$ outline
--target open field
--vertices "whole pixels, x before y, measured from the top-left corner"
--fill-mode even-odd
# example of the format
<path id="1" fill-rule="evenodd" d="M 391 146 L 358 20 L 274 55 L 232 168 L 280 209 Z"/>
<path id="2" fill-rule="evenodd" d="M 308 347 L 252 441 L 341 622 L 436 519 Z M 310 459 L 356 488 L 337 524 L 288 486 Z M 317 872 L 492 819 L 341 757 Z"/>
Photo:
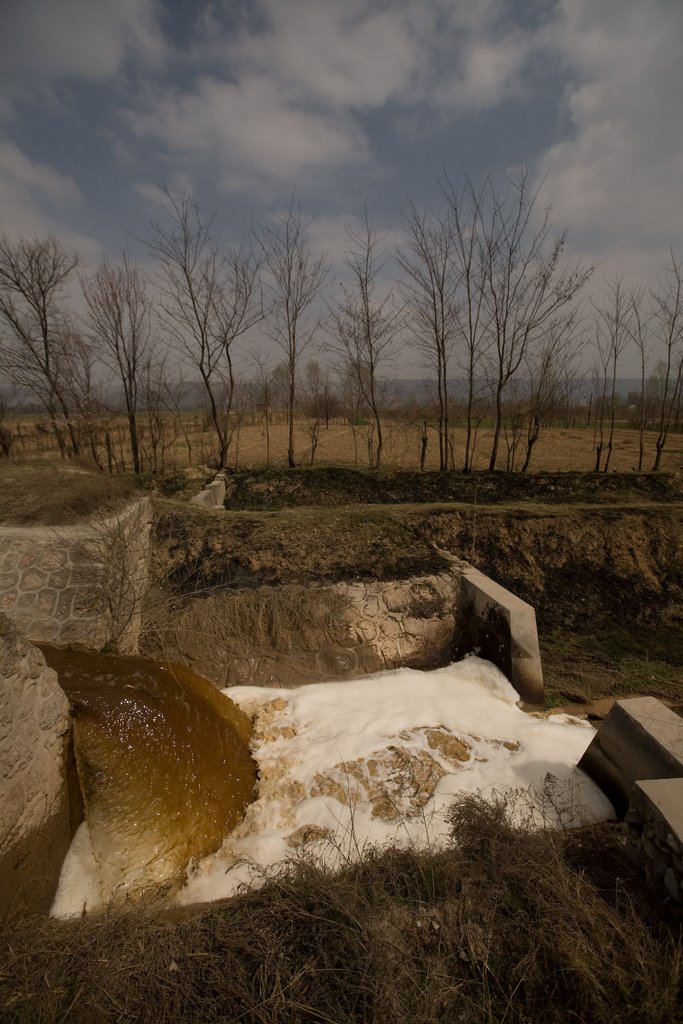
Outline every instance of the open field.
<path id="1" fill-rule="evenodd" d="M 163 472 L 187 465 L 210 465 L 215 462 L 214 439 L 198 414 L 185 413 L 180 416 L 162 418 L 163 429 L 156 453 L 156 469 Z M 592 427 L 564 427 L 554 426 L 542 432 L 533 454 L 530 471 L 592 471 L 595 463 L 595 440 Z M 284 421 L 271 423 L 267 436 L 265 425 L 249 418 L 234 431 L 228 459 L 229 466 L 241 468 L 263 465 L 284 466 L 287 461 L 287 425 Z M 353 427 L 345 420 L 336 420 L 321 426 L 313 464 L 331 464 L 364 468 L 368 466 L 368 431 L 365 426 Z M 387 421 L 383 464 L 386 469 L 419 470 L 421 445 L 420 425 L 414 422 Z M 18 416 L 9 421 L 15 437 L 14 454 L 20 457 L 45 456 L 56 451 L 53 439 L 39 416 Z M 622 427 L 617 428 L 610 467 L 614 471 L 637 470 L 639 436 L 637 431 Z M 131 465 L 124 421 L 119 416 L 109 426 L 110 455 L 115 471 L 130 471 Z M 671 471 L 683 469 L 683 434 L 671 433 L 659 468 Z M 491 427 L 481 427 L 477 438 L 472 468 L 480 470 L 487 468 L 492 436 Z M 311 438 L 302 420 L 295 430 L 297 461 L 302 464 L 311 463 Z M 425 464 L 427 470 L 438 469 L 438 438 L 435 430 L 430 429 Z M 466 436 L 464 426 L 453 429 L 454 462 L 456 470 L 461 467 Z M 143 460 L 146 469 L 152 468 L 154 459 L 150 444 L 149 427 L 141 425 Z M 648 432 L 645 436 L 644 470 L 650 469 L 654 460 L 656 433 Z M 506 469 L 506 441 L 502 438 L 498 469 Z M 106 451 L 100 443 L 98 456 L 103 466 L 109 464 Z M 518 453 L 516 469 L 522 461 Z"/>

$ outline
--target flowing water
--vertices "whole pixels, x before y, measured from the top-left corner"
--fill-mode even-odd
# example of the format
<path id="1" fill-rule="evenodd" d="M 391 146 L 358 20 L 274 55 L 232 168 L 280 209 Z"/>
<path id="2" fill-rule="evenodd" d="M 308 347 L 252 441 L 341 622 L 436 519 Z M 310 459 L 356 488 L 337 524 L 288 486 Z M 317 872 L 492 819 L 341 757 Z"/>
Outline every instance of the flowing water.
<path id="1" fill-rule="evenodd" d="M 187 863 L 213 852 L 242 818 L 253 796 L 257 768 L 249 752 L 251 725 L 248 717 L 208 682 L 182 666 L 152 663 L 142 658 L 122 658 L 42 648 L 49 665 L 56 670 L 71 705 L 76 763 L 90 839 L 105 893 L 128 893 L 153 884 L 178 882 Z"/>
<path id="2" fill-rule="evenodd" d="M 52 913 L 63 918 L 105 906 L 119 895 L 161 883 L 175 902 L 190 903 L 229 897 L 245 885 L 261 884 L 272 867 L 300 854 L 302 845 L 320 862 L 339 867 L 370 846 L 440 847 L 450 842 L 449 809 L 461 793 L 518 793 L 525 822 L 574 825 L 610 817 L 614 812 L 606 797 L 576 765 L 594 734 L 589 724 L 560 714 L 548 720 L 524 713 L 512 685 L 491 663 L 472 657 L 430 673 L 404 669 L 343 683 L 319 683 L 294 689 L 235 687 L 223 694 L 188 670 L 134 658 L 121 659 L 46 650 L 47 660 L 56 668 L 73 706 L 76 759 L 87 812 L 65 859 Z"/>

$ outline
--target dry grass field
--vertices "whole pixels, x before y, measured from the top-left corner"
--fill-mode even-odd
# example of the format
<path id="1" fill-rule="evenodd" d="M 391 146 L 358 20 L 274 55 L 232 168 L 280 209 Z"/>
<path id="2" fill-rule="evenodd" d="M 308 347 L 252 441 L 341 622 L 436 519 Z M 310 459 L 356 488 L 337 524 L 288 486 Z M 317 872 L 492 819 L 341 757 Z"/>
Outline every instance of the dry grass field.
<path id="1" fill-rule="evenodd" d="M 180 416 L 167 415 L 163 420 L 162 434 L 156 446 L 156 469 L 163 474 L 187 466 L 212 466 L 216 459 L 213 433 L 204 429 L 201 416 L 195 413 L 184 413 Z M 595 466 L 595 439 L 593 427 L 552 427 L 543 431 L 533 453 L 529 472 L 592 471 Z M 283 466 L 287 464 L 287 425 L 284 420 L 272 423 L 267 433 L 264 423 L 249 417 L 233 432 L 228 461 L 232 468 L 250 468 L 264 465 Z M 362 469 L 368 467 L 369 428 L 365 426 L 352 427 L 346 420 L 337 419 L 321 425 L 312 464 L 351 466 Z M 383 460 L 383 469 L 416 470 L 420 468 L 421 436 L 420 425 L 414 421 L 386 421 Z M 11 424 L 15 439 L 13 454 L 18 458 L 54 456 L 57 452 L 52 438 L 38 416 L 20 416 Z M 103 440 L 102 428 L 98 429 L 98 457 L 104 467 L 111 460 L 116 474 L 130 472 L 131 464 L 125 424 L 121 417 L 107 424 L 109 440 L 109 458 Z M 619 427 L 615 433 L 615 441 L 609 469 L 615 471 L 637 470 L 639 436 L 636 430 Z M 683 468 L 683 433 L 670 433 L 661 464 L 661 470 L 676 471 Z M 492 439 L 491 427 L 481 427 L 476 437 L 473 469 L 487 469 Z M 295 437 L 297 464 L 311 465 L 311 435 L 302 419 L 296 424 Z M 144 465 L 147 470 L 155 468 L 149 429 L 143 418 L 140 431 Z M 438 469 L 438 435 L 430 428 L 424 468 L 428 471 Z M 452 434 L 455 468 L 462 468 L 466 428 L 456 427 Z M 644 472 L 650 470 L 654 461 L 656 433 L 648 432 L 645 436 Z M 507 443 L 504 435 L 501 439 L 498 468 L 507 469 Z M 521 443 L 514 468 L 519 469 L 524 457 Z"/>
<path id="2" fill-rule="evenodd" d="M 595 462 L 593 430 L 588 428 L 565 429 L 557 427 L 543 431 L 533 454 L 530 471 L 593 471 Z M 331 423 L 329 429 L 322 428 L 314 463 L 337 464 L 366 468 L 368 464 L 367 453 L 367 434 L 364 428 L 352 429 L 348 424 Z M 414 424 L 388 423 L 386 430 L 384 465 L 387 469 L 419 469 L 421 443 L 419 427 Z M 265 433 L 261 424 L 241 428 L 238 446 L 233 446 L 232 463 L 242 467 L 261 465 L 266 461 Z M 627 471 L 638 469 L 638 431 L 621 428 L 616 431 L 610 470 Z M 286 464 L 287 430 L 285 423 L 270 427 L 271 462 L 276 465 Z M 683 468 L 683 435 L 671 435 L 661 466 L 662 470 L 674 471 Z M 487 469 L 493 430 L 485 428 L 478 433 L 473 468 L 481 470 Z M 310 437 L 301 426 L 296 433 L 297 457 L 303 463 L 310 462 Z M 435 431 L 431 431 L 424 469 L 438 470 L 438 439 Z M 455 467 L 461 468 L 465 442 L 465 428 L 455 428 L 454 435 Z M 656 433 L 646 434 L 644 470 L 650 470 L 654 459 Z M 506 469 L 506 448 L 503 440 L 498 468 Z"/>

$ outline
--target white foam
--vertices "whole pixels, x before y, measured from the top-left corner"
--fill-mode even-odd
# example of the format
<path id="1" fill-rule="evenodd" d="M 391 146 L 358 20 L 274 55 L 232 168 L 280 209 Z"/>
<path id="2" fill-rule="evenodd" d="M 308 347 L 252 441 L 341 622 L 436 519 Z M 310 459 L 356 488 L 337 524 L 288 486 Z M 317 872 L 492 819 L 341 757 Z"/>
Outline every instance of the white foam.
<path id="1" fill-rule="evenodd" d="M 267 728 L 257 729 L 253 751 L 261 772 L 260 795 L 219 851 L 190 868 L 178 902 L 210 901 L 234 894 L 242 885 L 256 881 L 270 868 L 298 852 L 290 845 L 297 834 L 327 830 L 328 838 L 312 844 L 317 858 L 333 864 L 355 856 L 366 844 L 438 845 L 448 841 L 446 813 L 456 794 L 526 789 L 534 793 L 539 820 L 561 818 L 568 824 L 606 819 L 615 813 L 605 795 L 575 766 L 594 734 L 589 724 L 563 715 L 545 719 L 526 714 L 517 706 L 518 694 L 492 663 L 473 657 L 430 673 L 404 669 L 343 683 L 321 683 L 290 690 L 237 686 L 223 691 L 253 717 L 267 708 Z M 80 850 L 72 848 L 65 863 L 53 914 L 81 913 L 84 902 L 93 906 L 92 865 L 84 863 L 82 839 Z M 418 766 L 436 762 L 438 778 L 428 799 L 418 806 L 425 796 L 403 790 L 390 749 L 417 759 Z M 347 766 L 357 764 L 361 776 L 371 758 L 376 773 L 372 784 L 385 783 L 401 814 L 393 821 L 374 815 L 367 789 Z M 426 728 L 457 737 L 469 748 L 469 759 L 459 762 L 429 745 Z M 553 806 L 543 799 L 552 778 Z M 343 787 L 335 797 L 334 779 Z"/>

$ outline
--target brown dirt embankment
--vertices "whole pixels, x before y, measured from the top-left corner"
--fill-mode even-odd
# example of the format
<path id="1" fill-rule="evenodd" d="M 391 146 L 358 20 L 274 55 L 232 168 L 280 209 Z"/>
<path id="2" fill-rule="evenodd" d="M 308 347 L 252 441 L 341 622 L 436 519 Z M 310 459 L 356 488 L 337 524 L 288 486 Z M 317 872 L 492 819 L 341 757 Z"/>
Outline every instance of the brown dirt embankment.
<path id="1" fill-rule="evenodd" d="M 467 560 L 536 607 L 543 652 L 546 686 L 552 702 L 640 692 L 683 700 L 683 629 L 683 509 L 679 478 L 663 475 L 617 475 L 547 474 L 525 477 L 502 474 L 388 474 L 380 477 L 348 470 L 262 470 L 233 476 L 227 512 L 200 510 L 176 503 L 158 503 L 154 537 L 161 622 L 167 631 L 190 606 L 202 617 L 200 596 L 267 585 L 277 588 L 356 580 L 391 580 L 448 571 L 448 555 Z M 460 490 L 456 500 L 448 499 L 449 489 Z M 233 511 L 233 505 L 254 506 Z"/>
<path id="2" fill-rule="evenodd" d="M 650 619 L 664 613 L 675 615 L 683 609 L 683 505 L 652 503 L 640 506 L 477 507 L 449 504 L 286 509 L 276 513 L 232 513 L 198 511 L 178 506 L 159 506 L 154 530 L 159 584 L 171 595 L 180 598 L 228 588 L 363 579 L 392 579 L 443 571 L 448 565 L 439 550 L 469 561 L 536 607 L 540 625 L 567 628 L 623 619 Z"/>
<path id="3" fill-rule="evenodd" d="M 337 506 L 341 504 L 396 504 L 452 501 L 487 505 L 510 502 L 558 504 L 581 502 L 586 504 L 639 502 L 646 500 L 661 503 L 683 501 L 683 479 L 675 473 L 600 473 L 566 472 L 524 474 L 476 472 L 471 474 L 430 472 L 392 471 L 378 473 L 347 468 L 322 466 L 284 469 L 269 467 L 229 472 L 227 482 L 226 507 L 232 510 L 272 511 L 303 506 Z"/>

